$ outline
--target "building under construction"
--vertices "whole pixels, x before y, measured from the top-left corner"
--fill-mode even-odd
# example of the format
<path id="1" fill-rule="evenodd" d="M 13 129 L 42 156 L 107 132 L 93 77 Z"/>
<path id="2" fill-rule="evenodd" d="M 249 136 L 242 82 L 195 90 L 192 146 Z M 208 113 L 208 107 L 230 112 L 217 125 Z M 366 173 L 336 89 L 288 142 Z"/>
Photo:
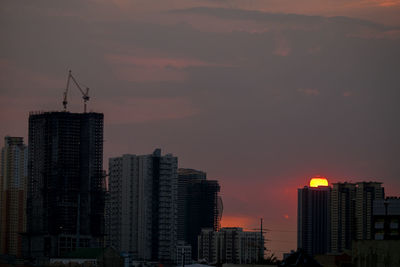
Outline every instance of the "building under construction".
<path id="1" fill-rule="evenodd" d="M 98 247 L 102 241 L 104 233 L 104 204 L 103 175 L 103 113 L 73 113 L 65 112 L 45 112 L 31 113 L 29 117 L 29 151 L 28 174 L 27 225 L 27 231 L 25 235 L 24 250 L 25 255 L 33 258 L 53 256 L 59 256 L 78 247 Z"/>

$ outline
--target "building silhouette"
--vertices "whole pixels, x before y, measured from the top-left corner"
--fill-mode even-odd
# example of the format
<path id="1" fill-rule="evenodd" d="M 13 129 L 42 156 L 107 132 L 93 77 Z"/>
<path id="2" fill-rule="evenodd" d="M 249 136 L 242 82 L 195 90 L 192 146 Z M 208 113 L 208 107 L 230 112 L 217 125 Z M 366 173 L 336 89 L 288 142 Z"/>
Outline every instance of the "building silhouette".
<path id="1" fill-rule="evenodd" d="M 189 187 L 193 181 L 198 180 L 206 180 L 206 173 L 202 171 L 191 169 L 179 168 L 178 171 L 178 230 L 177 237 L 179 241 L 188 241 L 189 225 L 188 220 L 189 222 L 189 200 L 190 196 L 188 190 L 189 192 Z"/>
<path id="2" fill-rule="evenodd" d="M 192 247 L 192 258 L 197 259 L 198 238 L 202 228 L 210 228 L 217 232 L 220 227 L 220 222 L 222 215 L 222 200 L 219 196 L 220 187 L 218 181 L 214 180 L 206 180 L 206 173 L 198 170 L 180 168 L 178 171 L 178 236 L 180 240 L 184 241 Z"/>
<path id="3" fill-rule="evenodd" d="M 220 221 L 220 217 L 218 209 L 218 192 L 221 190 L 217 180 L 202 180 L 200 181 L 193 181 L 189 187 L 189 195 L 188 228 L 188 233 L 187 235 L 189 243 L 192 247 L 192 256 L 197 260 L 198 242 L 198 236 L 201 232 L 201 228 L 211 228 L 215 231 L 219 231 Z"/>
<path id="4" fill-rule="evenodd" d="M 6 254 L 20 257 L 22 243 L 21 234 L 26 231 L 26 200 L 27 166 L 28 150 L 26 145 L 24 145 L 22 137 L 14 137 L 6 136 L 4 140 L 5 142 L 4 146 L 1 151 L 0 178 L 0 254 Z"/>
<path id="5" fill-rule="evenodd" d="M 352 242 L 355 238 L 355 231 L 356 227 L 355 222 L 356 188 L 356 184 L 352 183 L 334 183 L 332 188 L 331 197 L 331 252 L 337 253 L 346 250 L 351 250 Z"/>
<path id="6" fill-rule="evenodd" d="M 106 217 L 109 219 L 107 233 L 110 245 L 115 247 L 118 251 L 128 253 L 135 260 L 154 260 L 168 263 L 174 261 L 176 256 L 177 236 L 177 189 L 178 185 L 177 166 L 177 158 L 170 154 L 161 157 L 161 149 L 156 149 L 151 155 L 122 155 L 124 156 L 109 159 L 109 201 L 107 209 L 110 214 Z"/>
<path id="7" fill-rule="evenodd" d="M 298 248 L 303 250 L 310 255 L 320 254 L 324 254 L 328 252 L 339 253 L 352 249 L 354 240 L 367 240 L 374 239 L 374 234 L 376 230 L 374 227 L 373 206 L 384 200 L 384 189 L 380 182 L 334 183 L 332 188 L 328 186 L 326 178 L 323 184 L 312 185 L 313 180 L 321 182 L 321 178 L 313 178 L 310 182 L 310 187 L 306 186 L 302 189 L 298 189 Z"/>
<path id="8" fill-rule="evenodd" d="M 356 206 L 355 212 L 356 234 L 355 239 L 360 240 L 368 240 L 373 239 L 373 224 L 372 226 L 373 218 L 373 201 L 375 200 L 384 199 L 384 188 L 382 187 L 382 183 L 376 182 L 358 182 L 356 189 Z"/>
<path id="9" fill-rule="evenodd" d="M 330 251 L 330 236 L 331 238 L 330 229 L 330 202 L 331 188 L 326 181 L 326 186 L 305 186 L 304 188 L 298 189 L 298 232 L 297 236 L 298 240 L 298 249 L 303 249 L 306 253 L 311 255 L 320 254 L 324 254 Z M 309 184 L 312 185 L 312 179 Z"/>
<path id="10" fill-rule="evenodd" d="M 373 204 L 375 200 L 384 200 L 384 190 L 380 182 L 359 182 L 357 183 L 337 183 L 333 184 L 331 196 L 331 252 L 342 252 L 351 249 L 353 240 L 366 240 L 373 239 Z"/>
<path id="11" fill-rule="evenodd" d="M 211 228 L 203 228 L 198 237 L 198 256 L 199 260 L 205 260 L 210 264 L 221 264 L 225 263 L 242 264 L 253 264 L 259 262 L 259 260 L 264 258 L 263 254 L 264 252 L 264 238 L 261 232 L 242 231 L 244 230 L 239 227 L 225 227 L 216 232 Z"/>
<path id="12" fill-rule="evenodd" d="M 400 198 L 396 197 L 388 197 L 384 199 L 378 199 L 373 201 L 373 239 L 378 240 L 400 240 Z"/>
<path id="13" fill-rule="evenodd" d="M 104 203 L 103 176 L 103 114 L 97 113 L 43 112 L 30 113 L 29 120 L 29 151 L 28 174 L 27 225 L 27 231 L 25 235 L 24 250 L 26 255 L 34 258 L 58 256 L 80 247 L 97 247 L 102 245 L 104 234 Z"/>

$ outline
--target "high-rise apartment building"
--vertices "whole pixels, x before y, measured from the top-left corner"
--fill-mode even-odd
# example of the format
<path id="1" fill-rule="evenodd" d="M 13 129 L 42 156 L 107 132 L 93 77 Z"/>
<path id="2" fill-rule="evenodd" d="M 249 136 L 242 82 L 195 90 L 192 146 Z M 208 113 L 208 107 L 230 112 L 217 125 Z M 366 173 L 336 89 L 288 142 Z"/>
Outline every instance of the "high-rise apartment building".
<path id="1" fill-rule="evenodd" d="M 221 264 L 225 263 L 242 264 L 253 264 L 258 262 L 263 259 L 264 247 L 264 238 L 261 232 L 255 232 L 243 231 L 243 229 L 238 227 L 228 227 L 222 228 L 218 231 L 211 229 L 203 228 L 198 237 L 198 259 L 205 259 L 210 264 Z"/>
<path id="2" fill-rule="evenodd" d="M 197 248 L 198 244 L 197 240 L 202 228 L 210 228 L 216 231 L 218 231 L 222 214 L 222 200 L 218 195 L 220 188 L 218 181 L 212 180 L 206 180 L 206 173 L 204 172 L 191 169 L 178 169 L 178 238 L 183 241 L 185 241 L 192 246 L 192 257 L 197 260 Z"/>
<path id="3" fill-rule="evenodd" d="M 4 146 L 1 151 L 0 178 L 0 254 L 6 254 L 20 257 L 22 243 L 21 234 L 26 231 L 26 192 L 28 148 L 24 145 L 22 137 L 12 137 L 6 136 Z"/>
<path id="4" fill-rule="evenodd" d="M 332 188 L 331 197 L 331 208 L 330 206 L 331 214 L 331 252 L 337 253 L 342 251 L 351 249 L 352 243 L 355 237 L 355 212 L 356 190 L 356 184 L 350 183 L 334 183 Z"/>
<path id="5" fill-rule="evenodd" d="M 107 210 L 110 212 L 107 233 L 111 245 L 120 251 L 127 252 L 136 260 L 157 260 L 163 262 L 173 262 L 176 256 L 177 234 L 177 190 L 178 186 L 177 165 L 177 158 L 170 154 L 161 156 L 161 149 L 156 149 L 151 155 L 122 155 L 124 156 L 109 159 L 109 201 Z"/>
<path id="6" fill-rule="evenodd" d="M 356 185 L 355 224 L 356 224 L 356 234 L 355 239 L 360 240 L 366 240 L 373 239 L 373 224 L 372 226 L 373 218 L 373 201 L 375 200 L 384 199 L 384 188 L 382 187 L 382 183 L 376 182 L 358 182 Z"/>
<path id="7" fill-rule="evenodd" d="M 28 174 L 27 225 L 27 231 L 25 237 L 24 250 L 30 257 L 53 256 L 59 256 L 78 247 L 97 247 L 102 245 L 104 234 L 104 200 L 103 177 L 103 114 L 97 113 L 43 112 L 29 114 L 29 151 Z"/>
<path id="8" fill-rule="evenodd" d="M 324 254 L 330 250 L 330 199 L 331 187 L 328 186 L 328 181 L 324 178 L 313 178 L 310 182 L 310 187 L 306 186 L 302 189 L 298 189 L 298 248 L 303 250 L 310 255 L 320 254 Z"/>
<path id="9" fill-rule="evenodd" d="M 196 180 L 206 180 L 206 174 L 205 172 L 192 169 L 179 168 L 178 171 L 178 237 L 177 235 L 179 241 L 188 241 L 186 237 L 188 236 L 188 223 L 189 201 L 190 196 L 189 193 L 189 188 L 192 182 Z"/>
<path id="10" fill-rule="evenodd" d="M 195 180 L 197 181 L 192 181 L 188 189 L 189 199 L 188 197 L 187 230 L 187 241 L 192 247 L 192 256 L 197 260 L 198 235 L 200 234 L 202 228 L 211 228 L 215 231 L 219 230 L 221 215 L 218 213 L 222 212 L 218 208 L 219 197 L 218 195 L 220 188 L 218 181 L 214 180 Z"/>

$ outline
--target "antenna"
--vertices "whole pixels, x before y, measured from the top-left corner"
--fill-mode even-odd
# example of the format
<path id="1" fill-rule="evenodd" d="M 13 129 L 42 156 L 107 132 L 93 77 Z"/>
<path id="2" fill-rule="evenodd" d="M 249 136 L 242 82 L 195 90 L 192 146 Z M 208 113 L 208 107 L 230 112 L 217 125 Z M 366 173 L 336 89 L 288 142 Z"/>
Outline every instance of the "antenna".
<path id="1" fill-rule="evenodd" d="M 67 81 L 67 85 L 64 94 L 63 102 L 62 102 L 64 109 L 64 111 L 67 111 L 67 107 L 68 101 L 67 99 L 70 82 L 71 79 L 79 90 L 81 92 L 84 103 L 84 113 L 86 113 L 87 105 L 87 100 L 88 102 L 90 98 L 89 95 L 89 89 L 90 88 L 86 87 L 86 92 L 83 91 L 81 87 L 72 74 L 71 70 L 69 70 Z"/>

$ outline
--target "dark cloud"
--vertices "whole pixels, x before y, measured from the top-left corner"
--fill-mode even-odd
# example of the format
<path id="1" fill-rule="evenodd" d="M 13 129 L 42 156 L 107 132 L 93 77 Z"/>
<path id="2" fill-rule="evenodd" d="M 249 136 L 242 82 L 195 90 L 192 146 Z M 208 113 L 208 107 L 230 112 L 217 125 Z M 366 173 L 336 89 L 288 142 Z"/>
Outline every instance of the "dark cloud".
<path id="1" fill-rule="evenodd" d="M 320 24 L 322 23 L 327 24 L 332 23 L 342 27 L 346 25 L 353 27 L 358 25 L 381 28 L 386 28 L 383 25 L 366 20 L 353 18 L 342 16 L 324 17 L 326 16 L 314 16 L 295 14 L 270 13 L 252 10 L 233 9 L 225 8 L 197 7 L 192 8 L 172 10 L 168 11 L 173 14 L 182 14 L 203 15 L 212 16 L 224 19 L 243 20 L 251 20 L 267 22 L 284 23 L 290 23 L 310 25 Z M 342 30 L 346 30 L 346 28 L 342 28 Z"/>

